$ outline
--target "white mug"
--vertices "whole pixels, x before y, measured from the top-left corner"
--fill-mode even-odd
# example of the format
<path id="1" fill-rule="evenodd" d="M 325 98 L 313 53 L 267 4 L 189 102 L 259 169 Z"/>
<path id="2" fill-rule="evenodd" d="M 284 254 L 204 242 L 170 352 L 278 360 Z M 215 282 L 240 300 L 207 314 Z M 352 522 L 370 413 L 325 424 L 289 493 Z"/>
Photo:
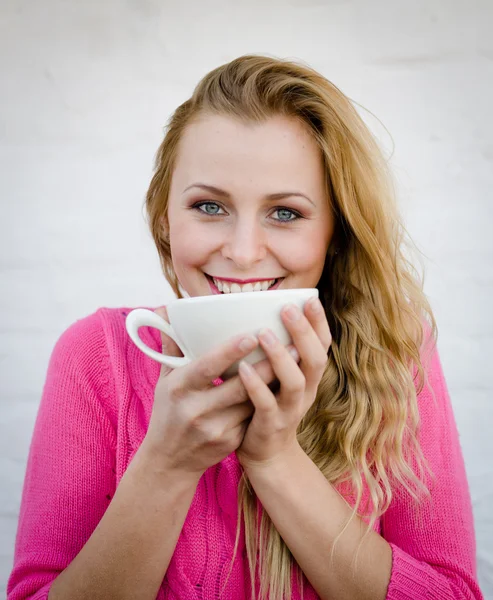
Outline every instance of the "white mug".
<path id="1" fill-rule="evenodd" d="M 295 288 L 199 296 L 175 300 L 166 306 L 169 319 L 169 323 L 152 311 L 145 309 L 136 309 L 130 312 L 126 319 L 126 328 L 130 337 L 140 350 L 153 359 L 172 368 L 178 368 L 205 354 L 215 347 L 240 334 L 256 336 L 262 328 L 270 328 L 284 346 L 291 344 L 292 340 L 281 319 L 281 310 L 286 304 L 293 303 L 302 310 L 306 301 L 313 297 L 318 298 L 318 290 L 314 288 Z M 158 329 L 174 340 L 184 355 L 183 357 L 168 356 L 152 349 L 143 343 L 137 332 L 140 327 L 150 327 Z M 259 346 L 244 359 L 252 365 L 267 357 Z M 238 360 L 224 372 L 224 377 L 230 377 L 238 373 Z"/>

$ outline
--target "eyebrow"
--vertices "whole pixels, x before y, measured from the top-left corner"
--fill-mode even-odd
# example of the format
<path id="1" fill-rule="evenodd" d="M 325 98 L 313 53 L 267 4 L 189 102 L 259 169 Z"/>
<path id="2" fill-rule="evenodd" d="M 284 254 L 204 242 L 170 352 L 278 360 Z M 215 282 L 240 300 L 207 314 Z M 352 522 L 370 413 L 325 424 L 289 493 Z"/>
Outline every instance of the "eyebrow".
<path id="1" fill-rule="evenodd" d="M 231 196 L 228 192 L 217 187 L 201 183 L 194 183 L 189 186 L 183 190 L 183 193 L 194 187 L 196 187 L 220 197 L 229 199 Z M 278 192 L 266 195 L 265 197 L 270 200 L 274 201 L 281 200 L 288 197 L 300 197 L 304 198 L 310 202 L 315 207 L 315 203 L 306 195 L 296 191 L 284 191 L 282 192 Z"/>

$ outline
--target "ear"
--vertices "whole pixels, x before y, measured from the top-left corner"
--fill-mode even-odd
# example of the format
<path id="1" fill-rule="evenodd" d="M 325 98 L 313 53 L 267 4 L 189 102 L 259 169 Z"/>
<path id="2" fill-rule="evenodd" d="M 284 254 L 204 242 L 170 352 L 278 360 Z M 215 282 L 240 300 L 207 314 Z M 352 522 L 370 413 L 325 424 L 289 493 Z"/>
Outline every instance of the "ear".
<path id="1" fill-rule="evenodd" d="M 160 220 L 159 223 L 160 223 L 161 231 L 162 238 L 166 240 L 167 241 L 169 241 L 169 225 L 168 220 L 166 215 L 163 215 Z"/>

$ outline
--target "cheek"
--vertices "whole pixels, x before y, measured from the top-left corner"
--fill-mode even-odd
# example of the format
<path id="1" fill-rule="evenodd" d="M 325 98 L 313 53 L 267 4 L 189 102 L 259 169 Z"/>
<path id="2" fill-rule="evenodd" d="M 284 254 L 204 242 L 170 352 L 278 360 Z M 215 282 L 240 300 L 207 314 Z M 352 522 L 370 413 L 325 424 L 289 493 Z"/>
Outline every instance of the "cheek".
<path id="1" fill-rule="evenodd" d="M 321 243 L 314 243 L 314 238 L 311 237 L 298 240 L 298 243 L 290 243 L 284 252 L 284 258 L 283 262 L 285 267 L 290 271 L 294 273 L 310 272 L 310 273 L 322 271 L 326 255 L 326 245 Z"/>
<path id="2" fill-rule="evenodd" d="M 171 252 L 175 270 L 185 266 L 193 266 L 199 264 L 205 260 L 212 248 L 213 240 L 203 235 L 203 231 L 188 224 L 181 226 L 176 226 L 170 229 L 170 240 Z"/>

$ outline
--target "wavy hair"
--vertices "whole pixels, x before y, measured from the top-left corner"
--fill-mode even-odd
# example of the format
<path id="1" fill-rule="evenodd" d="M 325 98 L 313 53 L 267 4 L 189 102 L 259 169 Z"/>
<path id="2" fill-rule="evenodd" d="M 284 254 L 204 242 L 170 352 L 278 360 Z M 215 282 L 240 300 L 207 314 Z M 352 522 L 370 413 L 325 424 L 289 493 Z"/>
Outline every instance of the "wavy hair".
<path id="1" fill-rule="evenodd" d="M 178 298 L 183 297 L 172 264 L 167 222 L 168 193 L 181 137 L 188 124 L 205 114 L 216 114 L 259 124 L 275 114 L 291 117 L 302 121 L 320 148 L 326 173 L 328 200 L 337 220 L 326 258 L 323 272 L 317 287 L 332 332 L 332 342 L 314 403 L 300 424 L 296 435 L 302 448 L 337 490 L 353 510 L 349 522 L 357 515 L 367 522 L 366 536 L 398 493 L 411 495 L 417 508 L 429 493 L 426 472 L 433 476 L 419 446 L 418 396 L 427 381 L 427 362 L 437 338 L 436 322 L 423 290 L 424 281 L 405 251 L 416 249 L 405 229 L 396 204 L 391 174 L 379 146 L 351 102 L 335 85 L 306 65 L 264 56 L 246 55 L 214 69 L 199 82 L 190 98 L 178 107 L 170 119 L 156 157 L 155 172 L 145 198 L 150 228 L 159 254 L 164 273 Z M 234 556 L 237 552 L 242 516 L 245 524 L 246 547 L 251 579 L 252 599 L 255 595 L 255 576 L 259 578 L 260 598 L 290 598 L 294 574 L 303 593 L 305 578 L 266 512 L 261 507 L 244 473 L 238 489 L 238 522 Z M 337 546 L 332 544 L 331 559 Z"/>

